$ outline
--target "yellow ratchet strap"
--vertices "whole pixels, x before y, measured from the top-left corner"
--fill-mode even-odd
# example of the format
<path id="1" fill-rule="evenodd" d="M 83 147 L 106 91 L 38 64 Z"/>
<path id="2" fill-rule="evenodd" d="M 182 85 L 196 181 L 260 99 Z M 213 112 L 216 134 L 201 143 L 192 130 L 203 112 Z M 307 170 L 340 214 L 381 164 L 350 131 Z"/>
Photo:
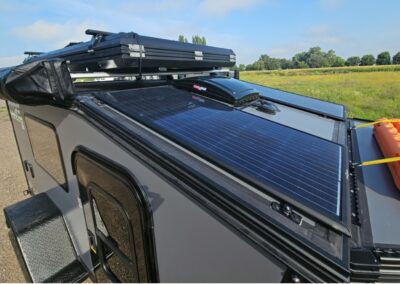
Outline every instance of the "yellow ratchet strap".
<path id="1" fill-rule="evenodd" d="M 365 166 L 376 165 L 388 163 L 398 162 L 400 161 L 400 157 L 390 157 L 392 158 L 388 158 L 373 160 L 367 161 L 356 164 L 356 166 Z"/>
<path id="2" fill-rule="evenodd" d="M 382 119 L 384 120 L 380 120 L 368 123 L 358 125 L 353 128 L 359 129 L 357 128 L 362 128 L 370 126 L 381 123 L 389 123 L 400 122 L 400 119 Z"/>
<path id="3" fill-rule="evenodd" d="M 96 248 L 93 246 L 90 247 L 91 251 L 93 251 L 96 255 L 97 253 Z"/>

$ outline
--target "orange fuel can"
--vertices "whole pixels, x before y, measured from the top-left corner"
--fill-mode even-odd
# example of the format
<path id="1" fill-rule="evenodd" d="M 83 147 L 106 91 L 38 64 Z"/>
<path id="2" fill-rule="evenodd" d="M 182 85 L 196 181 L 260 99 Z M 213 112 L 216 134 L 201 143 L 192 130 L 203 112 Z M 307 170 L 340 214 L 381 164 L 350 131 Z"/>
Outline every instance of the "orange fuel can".
<path id="1" fill-rule="evenodd" d="M 381 150 L 386 158 L 396 157 L 400 157 L 400 120 L 396 119 L 390 120 L 384 118 L 380 120 L 381 122 L 374 125 L 374 135 L 378 143 Z M 394 180 L 396 186 L 399 191 L 400 189 L 400 162 L 395 162 L 387 164 L 390 170 Z"/>

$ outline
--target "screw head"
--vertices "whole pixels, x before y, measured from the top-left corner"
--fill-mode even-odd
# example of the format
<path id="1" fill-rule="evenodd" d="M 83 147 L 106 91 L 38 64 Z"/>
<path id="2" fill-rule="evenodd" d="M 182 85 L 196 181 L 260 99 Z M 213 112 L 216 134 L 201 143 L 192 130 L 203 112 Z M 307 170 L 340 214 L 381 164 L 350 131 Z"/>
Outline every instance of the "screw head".
<path id="1" fill-rule="evenodd" d="M 293 275 L 292 278 L 293 283 L 300 283 L 301 281 L 301 280 L 297 275 Z"/>

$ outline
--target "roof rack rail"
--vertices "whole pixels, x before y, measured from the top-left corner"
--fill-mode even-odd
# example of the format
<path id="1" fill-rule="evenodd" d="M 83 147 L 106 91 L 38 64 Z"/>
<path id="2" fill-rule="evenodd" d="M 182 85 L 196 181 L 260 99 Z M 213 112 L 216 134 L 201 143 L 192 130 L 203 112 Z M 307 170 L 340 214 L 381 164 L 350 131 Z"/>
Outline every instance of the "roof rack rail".
<path id="1" fill-rule="evenodd" d="M 95 36 L 93 37 L 101 36 L 105 36 L 113 34 L 112 32 L 100 31 L 99 30 L 87 29 L 85 32 L 85 34 Z"/>
<path id="2" fill-rule="evenodd" d="M 81 42 L 71 42 L 69 43 L 64 47 L 67 47 L 75 45 L 83 43 Z"/>
<path id="3" fill-rule="evenodd" d="M 43 54 L 44 52 L 29 51 L 25 51 L 24 54 L 24 55 L 33 56 Z"/>

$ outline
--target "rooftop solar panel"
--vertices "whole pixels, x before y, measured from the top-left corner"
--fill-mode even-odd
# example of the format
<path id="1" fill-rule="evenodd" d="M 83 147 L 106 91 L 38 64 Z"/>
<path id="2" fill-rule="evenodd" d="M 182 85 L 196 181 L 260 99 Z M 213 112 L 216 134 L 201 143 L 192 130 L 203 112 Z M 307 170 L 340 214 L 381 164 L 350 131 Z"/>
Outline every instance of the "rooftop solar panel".
<path id="1" fill-rule="evenodd" d="M 251 83 L 247 83 L 252 87 L 256 89 L 260 92 L 260 95 L 270 100 L 286 104 L 300 107 L 307 110 L 333 118 L 339 119 L 341 120 L 345 119 L 345 109 L 343 105 L 333 103 L 319 100 L 313 98 L 292 93 L 272 88 Z"/>
<path id="2" fill-rule="evenodd" d="M 97 98 L 118 110 L 214 163 L 240 177 L 254 183 L 258 186 L 273 193 L 284 195 L 335 220 L 340 217 L 341 175 L 341 163 L 342 149 L 339 145 L 282 125 L 252 115 L 197 95 L 168 86 L 96 94 Z"/>

